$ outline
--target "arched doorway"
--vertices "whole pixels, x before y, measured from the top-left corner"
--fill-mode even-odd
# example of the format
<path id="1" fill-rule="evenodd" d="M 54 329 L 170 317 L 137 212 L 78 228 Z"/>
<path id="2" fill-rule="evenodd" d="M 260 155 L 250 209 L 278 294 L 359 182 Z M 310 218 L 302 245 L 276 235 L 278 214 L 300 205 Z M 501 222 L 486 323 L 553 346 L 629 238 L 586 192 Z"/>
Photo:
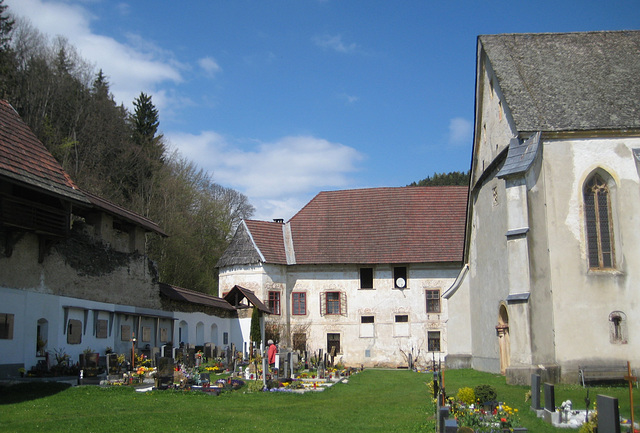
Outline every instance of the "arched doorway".
<path id="1" fill-rule="evenodd" d="M 510 364 L 510 349 L 509 326 L 509 319 L 506 305 L 501 304 L 499 309 L 498 324 L 496 327 L 496 332 L 499 339 L 500 369 L 501 374 L 505 374 Z"/>
<path id="2" fill-rule="evenodd" d="M 179 344 L 185 343 L 185 344 L 189 342 L 188 331 L 188 326 L 187 322 L 183 320 L 183 321 L 180 322 L 178 330 L 178 336 Z"/>

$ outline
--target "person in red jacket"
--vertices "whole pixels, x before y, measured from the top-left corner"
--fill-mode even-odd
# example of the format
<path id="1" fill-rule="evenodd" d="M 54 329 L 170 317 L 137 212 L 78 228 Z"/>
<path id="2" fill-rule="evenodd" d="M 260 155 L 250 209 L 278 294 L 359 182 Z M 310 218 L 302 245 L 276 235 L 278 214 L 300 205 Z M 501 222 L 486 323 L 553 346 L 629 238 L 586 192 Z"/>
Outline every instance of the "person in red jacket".
<path id="1" fill-rule="evenodd" d="M 269 346 L 268 351 L 268 362 L 270 367 L 274 369 L 275 363 L 275 359 L 277 351 L 278 353 L 277 347 L 271 339 L 267 341 Z"/>

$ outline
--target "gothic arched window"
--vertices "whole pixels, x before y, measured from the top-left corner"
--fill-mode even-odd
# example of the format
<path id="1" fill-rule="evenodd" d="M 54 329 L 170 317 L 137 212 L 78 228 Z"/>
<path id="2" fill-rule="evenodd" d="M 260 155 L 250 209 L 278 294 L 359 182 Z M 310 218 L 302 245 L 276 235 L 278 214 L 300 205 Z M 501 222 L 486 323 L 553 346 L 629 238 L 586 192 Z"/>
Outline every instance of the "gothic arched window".
<path id="1" fill-rule="evenodd" d="M 611 197 L 608 185 L 605 181 L 599 174 L 595 174 L 586 182 L 583 192 L 585 210 L 587 249 L 587 255 L 590 268 L 613 268 L 615 265 L 613 250 L 613 231 L 611 213 Z"/>

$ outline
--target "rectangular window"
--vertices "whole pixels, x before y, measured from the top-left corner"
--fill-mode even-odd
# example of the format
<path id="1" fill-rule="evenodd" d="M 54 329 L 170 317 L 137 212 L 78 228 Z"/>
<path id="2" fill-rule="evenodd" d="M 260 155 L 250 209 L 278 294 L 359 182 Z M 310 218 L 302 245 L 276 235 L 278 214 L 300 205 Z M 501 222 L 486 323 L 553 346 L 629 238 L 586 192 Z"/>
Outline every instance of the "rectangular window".
<path id="1" fill-rule="evenodd" d="M 360 288 L 363 289 L 373 289 L 373 268 L 360 268 Z"/>
<path id="2" fill-rule="evenodd" d="M 292 292 L 292 315 L 306 315 L 306 292 Z"/>
<path id="3" fill-rule="evenodd" d="M 440 290 L 426 290 L 426 309 L 427 313 L 441 313 L 440 302 Z"/>
<path id="4" fill-rule="evenodd" d="M 340 334 L 338 333 L 328 333 L 327 336 L 327 352 L 330 356 L 334 356 L 340 353 Z"/>
<path id="5" fill-rule="evenodd" d="M 0 339 L 5 339 L 12 340 L 13 338 L 14 318 L 14 314 L 8 314 L 2 313 L 0 316 Z"/>
<path id="6" fill-rule="evenodd" d="M 228 332 L 224 332 L 223 335 L 223 344 L 225 345 L 229 344 L 229 340 L 228 336 L 229 336 Z"/>
<path id="7" fill-rule="evenodd" d="M 108 336 L 108 320 L 98 319 L 96 322 L 96 338 L 107 338 Z"/>
<path id="8" fill-rule="evenodd" d="M 337 315 L 341 314 L 340 296 L 340 292 L 326 292 L 326 315 Z"/>
<path id="9" fill-rule="evenodd" d="M 394 337 L 410 337 L 410 329 L 409 324 L 408 315 L 395 315 L 394 332 Z"/>
<path id="10" fill-rule="evenodd" d="M 360 333 L 360 338 L 373 338 L 375 335 L 374 323 L 375 321 L 374 316 L 361 316 Z"/>
<path id="11" fill-rule="evenodd" d="M 280 315 L 280 292 L 278 291 L 269 291 L 268 297 L 269 295 L 268 304 L 269 308 L 274 315 Z"/>
<path id="12" fill-rule="evenodd" d="M 402 289 L 407 288 L 407 268 L 403 266 L 399 266 L 401 267 L 394 267 L 394 288 Z"/>
<path id="13" fill-rule="evenodd" d="M 441 351 L 440 340 L 440 332 L 438 331 L 429 331 L 428 334 L 428 351 L 433 352 L 439 352 Z"/>

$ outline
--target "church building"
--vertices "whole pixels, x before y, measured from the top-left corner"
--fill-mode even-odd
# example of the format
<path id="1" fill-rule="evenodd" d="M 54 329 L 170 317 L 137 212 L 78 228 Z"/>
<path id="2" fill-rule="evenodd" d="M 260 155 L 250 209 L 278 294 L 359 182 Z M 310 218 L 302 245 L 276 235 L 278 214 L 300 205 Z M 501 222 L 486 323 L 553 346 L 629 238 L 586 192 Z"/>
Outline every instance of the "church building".
<path id="1" fill-rule="evenodd" d="M 605 31 L 597 32 L 550 34 L 511 34 L 479 36 L 477 46 L 475 126 L 464 252 L 465 265 L 455 284 L 443 294 L 449 305 L 447 365 L 505 374 L 509 383 L 529 383 L 531 373 L 540 373 L 544 380 L 577 382 L 580 365 L 608 365 L 630 361 L 633 368 L 639 368 L 640 345 L 640 181 L 640 31 Z"/>

